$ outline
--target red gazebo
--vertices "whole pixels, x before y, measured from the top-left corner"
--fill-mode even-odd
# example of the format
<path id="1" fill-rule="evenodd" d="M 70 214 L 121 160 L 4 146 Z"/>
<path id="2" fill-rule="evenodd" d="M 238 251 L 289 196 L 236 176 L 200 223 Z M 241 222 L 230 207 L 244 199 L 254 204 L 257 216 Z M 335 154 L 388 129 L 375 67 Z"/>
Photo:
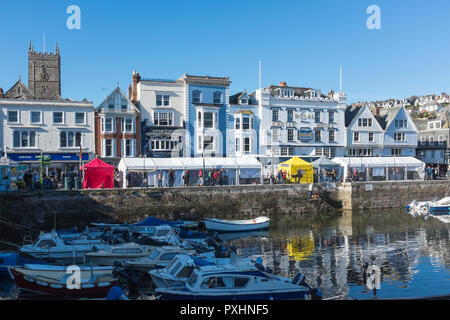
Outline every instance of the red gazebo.
<path id="1" fill-rule="evenodd" d="M 95 159 L 86 164 L 82 166 L 82 170 L 84 170 L 84 178 L 82 186 L 84 190 L 85 189 L 92 188 L 90 189 L 107 188 L 114 188 L 114 167 L 104 162 L 98 158 Z"/>

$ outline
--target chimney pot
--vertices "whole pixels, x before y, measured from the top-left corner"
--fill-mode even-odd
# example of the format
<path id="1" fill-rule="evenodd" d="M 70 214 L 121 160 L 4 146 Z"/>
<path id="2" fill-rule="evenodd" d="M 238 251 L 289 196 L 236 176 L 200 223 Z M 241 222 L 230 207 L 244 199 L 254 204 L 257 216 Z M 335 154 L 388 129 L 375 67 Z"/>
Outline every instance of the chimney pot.
<path id="1" fill-rule="evenodd" d="M 280 86 L 287 86 L 286 82 L 282 81 L 280 82 Z"/>

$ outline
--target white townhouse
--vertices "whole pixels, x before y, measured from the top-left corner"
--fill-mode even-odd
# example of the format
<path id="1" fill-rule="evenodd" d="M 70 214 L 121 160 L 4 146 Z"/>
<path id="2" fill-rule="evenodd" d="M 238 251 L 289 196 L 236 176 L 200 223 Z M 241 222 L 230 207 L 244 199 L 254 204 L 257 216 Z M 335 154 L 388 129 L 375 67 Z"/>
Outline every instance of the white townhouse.
<path id="1" fill-rule="evenodd" d="M 279 86 L 272 86 L 256 90 L 254 97 L 258 105 L 258 116 L 260 121 L 259 132 L 259 155 L 277 158 L 280 162 L 293 156 L 305 158 L 315 158 L 323 156 L 330 158 L 342 156 L 344 152 L 346 135 L 345 122 L 346 95 L 342 93 L 336 93 L 332 91 L 326 96 L 316 89 L 288 86 L 285 82 L 281 82 Z"/>
<path id="2" fill-rule="evenodd" d="M 8 157 L 12 160 L 28 166 L 29 169 L 36 171 L 40 168 L 38 157 L 43 153 L 51 156 L 51 164 L 49 168 L 62 173 L 67 170 L 77 170 L 80 159 L 80 149 L 82 154 L 82 163 L 94 158 L 95 147 L 94 132 L 94 108 L 91 102 L 79 102 L 62 100 L 56 101 L 36 100 L 6 99 L 2 98 L 0 102 L 0 121 L 3 134 L 0 143 L 3 153 L 7 153 Z"/>
<path id="3" fill-rule="evenodd" d="M 376 117 L 384 131 L 383 147 L 382 156 L 416 156 L 416 151 L 418 144 L 418 129 L 410 116 L 406 111 L 404 107 L 395 107 L 397 108 L 383 109 L 380 112 Z"/>
<path id="4" fill-rule="evenodd" d="M 153 157 L 175 157 L 182 156 L 183 150 L 184 133 L 185 105 L 185 97 L 184 84 L 175 80 L 161 79 L 149 79 L 141 78 L 140 74 L 133 71 L 132 84 L 129 88 L 129 98 L 136 104 L 140 110 L 141 126 L 141 153 Z"/>
<path id="5" fill-rule="evenodd" d="M 404 107 L 378 108 L 375 115 L 366 105 L 362 106 L 347 107 L 345 114 L 345 121 L 347 129 L 347 146 L 345 156 L 360 157 L 383 156 L 415 156 L 416 154 L 418 131 L 414 123 Z"/>
<path id="6" fill-rule="evenodd" d="M 358 156 L 378 156 L 382 154 L 384 135 L 384 131 L 383 129 L 368 106 L 364 105 L 365 106 L 358 106 L 348 107 L 345 111 L 345 124 L 348 133 L 347 135 L 346 152 L 345 156 L 349 156 L 353 157 Z"/>
<path id="7" fill-rule="evenodd" d="M 226 155 L 226 113 L 228 102 L 228 88 L 231 83 L 227 77 L 198 76 L 185 74 L 176 80 L 160 79 L 142 79 L 139 73 L 134 72 L 132 78 L 132 84 L 129 88 L 129 95 L 132 101 L 137 105 L 141 112 L 142 154 L 152 157 L 194 157 L 208 154 L 217 156 Z"/>
<path id="8" fill-rule="evenodd" d="M 255 156 L 258 155 L 259 149 L 259 131 L 260 121 L 258 104 L 245 90 L 234 95 L 230 96 L 227 108 L 227 127 L 226 134 L 227 144 L 226 151 L 227 155 L 239 157 L 240 156 L 251 155 Z"/>

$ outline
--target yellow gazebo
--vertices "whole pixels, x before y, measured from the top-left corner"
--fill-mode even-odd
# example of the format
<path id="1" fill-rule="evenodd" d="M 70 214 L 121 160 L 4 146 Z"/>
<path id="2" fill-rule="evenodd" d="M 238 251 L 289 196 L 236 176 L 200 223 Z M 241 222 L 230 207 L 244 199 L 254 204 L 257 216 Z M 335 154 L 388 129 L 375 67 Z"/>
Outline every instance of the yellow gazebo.
<path id="1" fill-rule="evenodd" d="M 278 171 L 282 170 L 287 172 L 288 181 L 292 182 L 296 182 L 297 173 L 298 169 L 301 169 L 303 174 L 302 178 L 300 179 L 300 183 L 313 183 L 313 165 L 310 163 L 305 161 L 298 157 L 294 156 L 294 157 L 286 161 L 279 164 L 278 167 Z"/>

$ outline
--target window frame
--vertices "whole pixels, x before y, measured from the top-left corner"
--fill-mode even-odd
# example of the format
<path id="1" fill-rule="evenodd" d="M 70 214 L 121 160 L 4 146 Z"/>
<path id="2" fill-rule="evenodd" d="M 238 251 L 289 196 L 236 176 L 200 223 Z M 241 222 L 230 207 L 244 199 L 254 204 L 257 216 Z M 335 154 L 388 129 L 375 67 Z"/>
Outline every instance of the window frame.
<path id="1" fill-rule="evenodd" d="M 20 111 L 18 110 L 7 110 L 7 122 L 10 123 L 20 123 Z M 16 121 L 11 121 L 10 118 L 10 113 L 11 113 L 14 112 L 16 113 Z"/>
<path id="2" fill-rule="evenodd" d="M 42 110 L 30 110 L 30 114 L 29 123 L 33 125 L 42 124 L 43 124 L 43 114 Z M 37 114 L 38 113 L 39 115 L 39 121 L 33 121 L 33 114 Z"/>
<path id="3" fill-rule="evenodd" d="M 80 112 L 76 111 L 78 112 L 74 112 L 74 121 L 75 125 L 86 125 L 87 123 L 87 113 L 85 112 Z M 83 122 L 77 122 L 77 115 L 80 115 L 78 114 L 83 114 Z"/>
<path id="4" fill-rule="evenodd" d="M 65 122 L 64 111 L 53 111 L 52 114 L 52 124 L 59 125 L 65 124 Z M 55 113 L 61 113 L 61 122 L 55 122 Z"/>

